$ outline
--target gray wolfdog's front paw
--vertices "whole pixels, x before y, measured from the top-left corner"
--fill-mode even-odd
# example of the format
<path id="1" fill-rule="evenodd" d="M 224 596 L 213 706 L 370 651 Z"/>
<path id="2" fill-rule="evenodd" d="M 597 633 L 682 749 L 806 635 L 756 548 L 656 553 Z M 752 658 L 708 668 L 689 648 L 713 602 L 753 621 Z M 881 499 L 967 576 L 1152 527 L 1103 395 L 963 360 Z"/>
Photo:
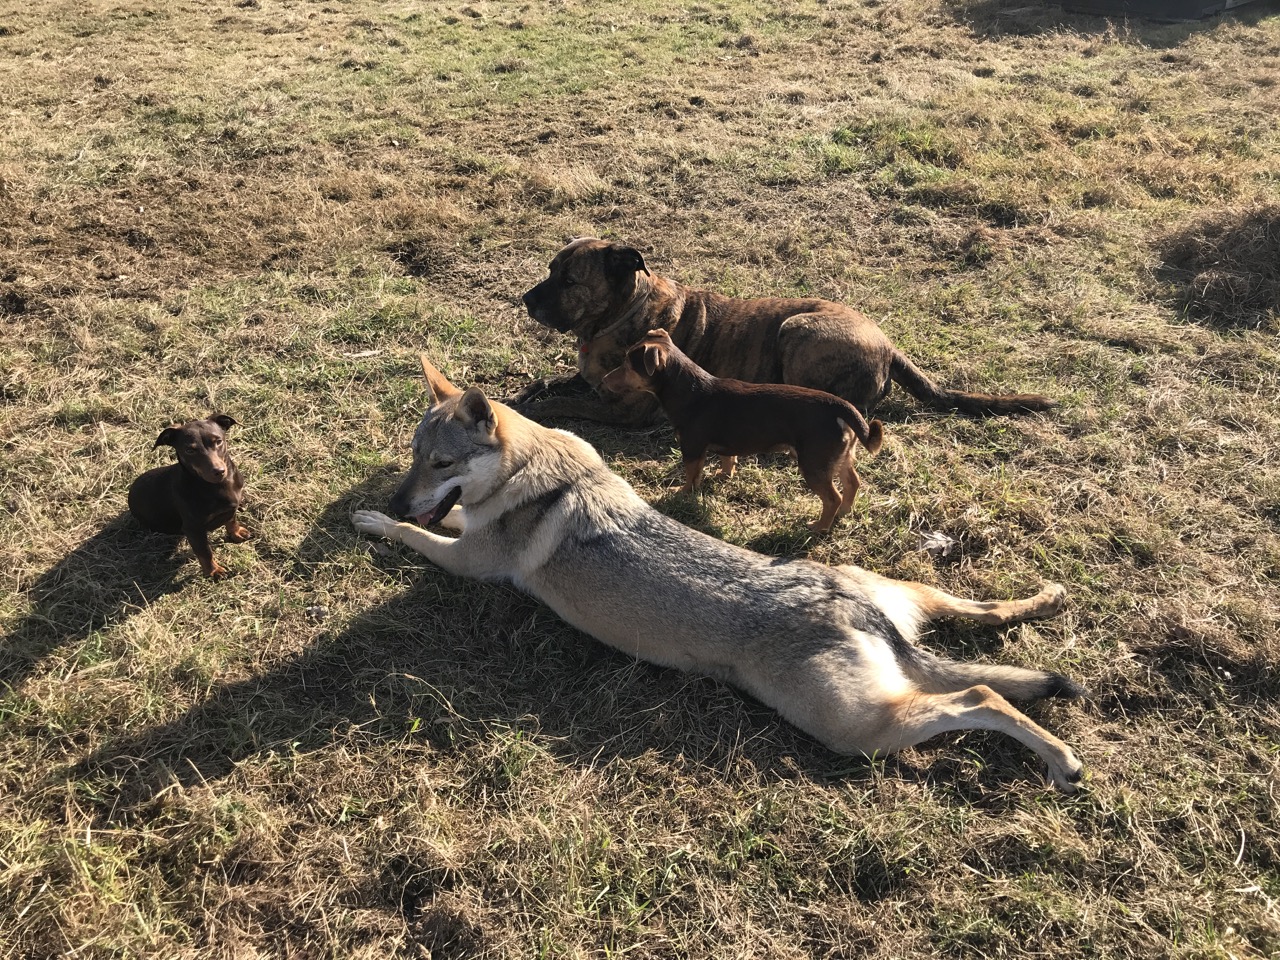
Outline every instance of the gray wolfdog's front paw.
<path id="1" fill-rule="evenodd" d="M 352 523 L 356 530 L 362 533 L 374 536 L 378 536 L 394 540 L 398 540 L 396 529 L 398 525 L 396 521 L 380 512 L 367 510 L 356 510 L 351 517 Z"/>

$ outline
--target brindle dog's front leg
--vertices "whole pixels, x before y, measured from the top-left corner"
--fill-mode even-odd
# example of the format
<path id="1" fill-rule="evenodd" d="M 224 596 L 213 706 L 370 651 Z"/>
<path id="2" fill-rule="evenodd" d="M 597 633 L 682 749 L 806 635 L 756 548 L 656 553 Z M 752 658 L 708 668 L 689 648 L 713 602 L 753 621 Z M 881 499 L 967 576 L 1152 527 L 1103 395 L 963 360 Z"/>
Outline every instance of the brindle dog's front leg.
<path id="1" fill-rule="evenodd" d="M 492 571 L 480 568 L 475 559 L 462 545 L 462 541 L 438 535 L 412 524 L 399 522 L 377 511 L 358 510 L 352 514 L 353 526 L 360 532 L 389 539 L 403 543 L 446 571 L 456 575 L 476 578 L 490 575 Z"/>
<path id="2" fill-rule="evenodd" d="M 513 406 L 522 406 L 555 398 L 570 396 L 585 396 L 593 393 L 592 389 L 579 373 L 568 375 L 538 379 L 521 390 L 509 403 Z"/>
<path id="3" fill-rule="evenodd" d="M 656 399 L 652 395 L 636 393 L 616 399 L 604 398 L 594 394 L 581 397 L 556 397 L 531 404 L 516 407 L 517 412 L 538 422 L 554 419 L 567 418 L 587 420 L 623 427 L 640 427 L 650 425 L 657 420 L 660 409 Z"/>

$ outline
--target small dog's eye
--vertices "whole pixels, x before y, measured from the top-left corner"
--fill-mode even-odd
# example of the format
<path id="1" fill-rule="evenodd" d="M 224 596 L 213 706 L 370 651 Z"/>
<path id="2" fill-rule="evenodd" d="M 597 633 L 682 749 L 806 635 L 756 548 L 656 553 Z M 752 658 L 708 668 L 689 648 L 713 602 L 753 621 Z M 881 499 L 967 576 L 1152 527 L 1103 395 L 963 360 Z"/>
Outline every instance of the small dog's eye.
<path id="1" fill-rule="evenodd" d="M 444 469 L 453 465 L 455 461 L 446 459 L 444 460 L 437 460 L 432 462 L 431 465 L 433 469 Z"/>

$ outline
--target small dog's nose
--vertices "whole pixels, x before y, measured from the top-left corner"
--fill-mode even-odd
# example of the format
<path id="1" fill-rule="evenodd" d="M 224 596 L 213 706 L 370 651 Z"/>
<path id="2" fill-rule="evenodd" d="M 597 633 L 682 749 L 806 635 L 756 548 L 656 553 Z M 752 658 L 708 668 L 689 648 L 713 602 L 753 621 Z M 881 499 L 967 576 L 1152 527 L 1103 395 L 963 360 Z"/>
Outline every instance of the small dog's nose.
<path id="1" fill-rule="evenodd" d="M 227 473 L 226 467 L 215 466 L 212 470 L 213 475 L 218 479 L 223 479 Z"/>

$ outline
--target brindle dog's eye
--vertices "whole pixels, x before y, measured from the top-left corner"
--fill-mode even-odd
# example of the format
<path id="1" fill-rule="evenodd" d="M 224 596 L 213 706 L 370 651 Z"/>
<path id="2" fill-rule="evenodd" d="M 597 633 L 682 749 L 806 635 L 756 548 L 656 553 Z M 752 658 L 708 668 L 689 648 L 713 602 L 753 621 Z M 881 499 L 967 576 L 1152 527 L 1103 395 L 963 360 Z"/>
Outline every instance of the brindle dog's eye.
<path id="1" fill-rule="evenodd" d="M 455 461 L 446 459 L 442 460 L 437 460 L 432 462 L 431 465 L 433 469 L 444 469 L 453 465 Z"/>
<path id="2" fill-rule="evenodd" d="M 566 275 L 567 276 L 562 277 L 562 285 L 567 287 L 568 286 L 573 286 L 576 282 L 574 279 Z"/>

